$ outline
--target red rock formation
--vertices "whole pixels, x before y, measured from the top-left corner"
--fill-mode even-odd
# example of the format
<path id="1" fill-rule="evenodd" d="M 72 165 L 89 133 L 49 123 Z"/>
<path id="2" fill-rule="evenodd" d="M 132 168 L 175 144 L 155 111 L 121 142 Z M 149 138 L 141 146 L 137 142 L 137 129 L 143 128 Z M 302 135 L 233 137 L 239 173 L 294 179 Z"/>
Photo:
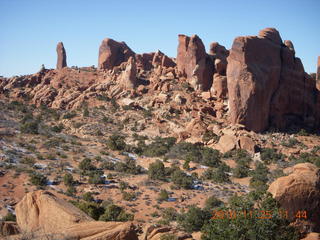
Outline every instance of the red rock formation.
<path id="1" fill-rule="evenodd" d="M 213 64 L 212 60 L 206 53 L 205 48 L 200 38 L 196 34 L 190 37 L 183 35 L 179 35 L 179 43 L 177 53 L 177 65 L 179 73 L 187 78 L 187 80 L 195 89 L 206 90 L 210 89 L 212 84 L 213 68 Z"/>
<path id="2" fill-rule="evenodd" d="M 152 66 L 152 61 L 154 57 L 155 53 L 154 52 L 150 53 L 136 54 L 135 56 L 137 67 L 138 69 L 142 69 L 147 71 L 151 70 Z"/>
<path id="3" fill-rule="evenodd" d="M 230 119 L 232 123 L 241 123 L 249 130 L 260 132 L 272 125 L 278 128 L 284 128 L 293 123 L 297 124 L 302 122 L 311 125 L 315 125 L 315 108 L 317 91 L 315 87 L 315 82 L 308 78 L 304 71 L 303 66 L 299 58 L 295 58 L 293 44 L 288 40 L 284 46 L 277 30 L 272 28 L 268 28 L 260 31 L 259 36 L 237 37 L 234 41 L 228 60 L 227 72 L 230 113 Z"/>
<path id="4" fill-rule="evenodd" d="M 129 57 L 134 57 L 135 53 L 127 46 L 125 42 L 119 42 L 115 41 L 112 39 L 107 38 L 102 41 L 99 50 L 98 69 L 111 69 L 115 66 L 119 66 L 122 62 L 124 62 L 128 61 Z"/>
<path id="5" fill-rule="evenodd" d="M 56 49 L 57 53 L 57 63 L 56 67 L 57 69 L 61 69 L 65 67 L 67 67 L 66 56 L 66 52 L 64 46 L 62 42 L 59 42 L 57 45 Z"/>
<path id="6" fill-rule="evenodd" d="M 152 61 L 152 65 L 155 67 L 159 66 L 166 67 L 175 67 L 176 65 L 174 61 L 159 50 L 154 54 L 154 56 Z"/>
<path id="7" fill-rule="evenodd" d="M 137 78 L 137 72 L 136 63 L 133 57 L 130 57 L 126 65 L 126 67 L 125 69 L 120 76 L 120 83 L 123 88 L 128 89 L 132 89 L 136 87 L 137 87 L 138 83 Z"/>
<path id="8" fill-rule="evenodd" d="M 317 68 L 317 72 L 316 79 L 318 81 L 320 81 L 320 55 L 318 58 Z"/>

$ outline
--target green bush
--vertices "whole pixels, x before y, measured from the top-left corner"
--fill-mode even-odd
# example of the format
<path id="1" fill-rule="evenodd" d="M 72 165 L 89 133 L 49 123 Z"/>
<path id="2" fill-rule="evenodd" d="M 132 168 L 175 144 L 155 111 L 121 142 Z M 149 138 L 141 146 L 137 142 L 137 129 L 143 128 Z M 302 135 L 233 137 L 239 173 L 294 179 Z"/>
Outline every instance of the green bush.
<path id="1" fill-rule="evenodd" d="M 136 198 L 136 194 L 134 192 L 130 192 L 122 191 L 122 196 L 123 200 L 128 201 L 132 201 Z"/>
<path id="2" fill-rule="evenodd" d="M 143 155 L 151 157 L 159 157 L 165 155 L 176 142 L 176 138 L 170 137 L 166 138 L 156 137 L 152 143 L 145 147 L 145 149 L 143 149 Z"/>
<path id="3" fill-rule="evenodd" d="M 124 211 L 123 208 L 113 204 L 107 206 L 104 212 L 99 218 L 100 221 L 130 221 L 134 218 L 132 214 L 129 214 Z"/>
<path id="4" fill-rule="evenodd" d="M 2 221 L 9 221 L 16 222 L 16 217 L 13 213 L 9 212 L 8 211 L 7 215 L 5 215 L 2 219 Z"/>
<path id="5" fill-rule="evenodd" d="M 121 151 L 125 149 L 126 145 L 125 141 L 125 137 L 123 136 L 114 134 L 114 135 L 109 136 L 106 143 L 109 149 L 117 151 Z"/>
<path id="6" fill-rule="evenodd" d="M 80 170 L 87 171 L 95 170 L 96 169 L 94 165 L 92 163 L 91 159 L 87 158 L 84 158 L 79 164 L 79 166 L 78 166 Z"/>
<path id="7" fill-rule="evenodd" d="M 110 170 L 114 170 L 115 168 L 115 163 L 114 163 L 111 161 L 103 161 L 100 166 L 102 169 Z"/>
<path id="8" fill-rule="evenodd" d="M 38 131 L 39 124 L 38 121 L 32 120 L 34 121 L 31 121 L 24 123 L 20 126 L 20 130 L 22 133 L 31 134 L 36 134 L 40 133 Z"/>
<path id="9" fill-rule="evenodd" d="M 82 195 L 82 199 L 87 202 L 94 202 L 94 198 L 92 193 L 91 192 L 87 192 Z"/>
<path id="10" fill-rule="evenodd" d="M 181 187 L 185 189 L 191 189 L 193 185 L 193 181 L 192 177 L 187 175 L 187 174 L 180 170 L 175 170 L 171 175 L 171 179 L 174 184 L 179 187 Z"/>
<path id="11" fill-rule="evenodd" d="M 77 116 L 76 112 L 71 111 L 73 112 L 68 112 L 64 114 L 62 118 L 65 119 L 71 119 Z"/>
<path id="12" fill-rule="evenodd" d="M 160 201 L 167 201 L 169 197 L 169 194 L 166 190 L 162 189 L 161 190 L 159 194 L 158 199 Z"/>
<path id="13" fill-rule="evenodd" d="M 162 211 L 161 215 L 164 220 L 168 220 L 169 222 L 172 221 L 176 221 L 178 217 L 179 214 L 178 214 L 176 209 L 172 207 L 168 207 L 170 208 L 164 208 Z"/>
<path id="14" fill-rule="evenodd" d="M 29 180 L 33 185 L 38 186 L 45 186 L 47 184 L 47 180 L 46 176 L 43 175 L 39 173 L 34 172 L 29 175 Z"/>
<path id="15" fill-rule="evenodd" d="M 153 163 L 149 164 L 148 173 L 149 178 L 155 180 L 162 180 L 162 181 L 166 180 L 166 171 L 164 165 L 160 160 L 157 160 Z"/>
<path id="16" fill-rule="evenodd" d="M 267 148 L 263 148 L 262 150 L 261 148 L 261 154 L 260 156 L 262 161 L 267 164 L 279 162 L 277 161 L 283 161 L 285 157 L 282 153 L 277 153 L 276 149 Z"/>
<path id="17" fill-rule="evenodd" d="M 88 183 L 91 184 L 102 184 L 104 183 L 104 179 L 105 178 L 101 177 L 101 173 L 99 170 L 98 172 L 90 173 L 89 176 Z"/>
<path id="18" fill-rule="evenodd" d="M 266 190 L 268 186 L 267 186 L 269 170 L 268 169 L 263 163 L 258 162 L 256 165 L 256 169 L 254 170 L 252 174 L 252 178 L 250 180 L 250 187 L 255 188 L 253 189 L 265 191 Z"/>
<path id="19" fill-rule="evenodd" d="M 206 201 L 205 204 L 205 208 L 203 209 L 210 210 L 208 211 L 215 209 L 215 208 L 223 206 L 224 204 L 223 202 L 214 196 L 210 196 Z"/>
<path id="20" fill-rule="evenodd" d="M 142 173 L 142 167 L 139 165 L 137 165 L 135 160 L 133 159 L 127 158 L 126 157 L 125 162 L 117 162 L 114 167 L 114 170 L 120 172 L 137 175 L 138 174 Z"/>
<path id="21" fill-rule="evenodd" d="M 302 163 L 306 162 L 314 164 L 318 167 L 320 167 L 320 156 L 316 155 L 318 154 L 303 152 L 297 157 L 290 156 L 290 160 L 294 162 L 295 164 Z"/>
<path id="22" fill-rule="evenodd" d="M 201 230 L 202 226 L 210 220 L 211 214 L 207 211 L 205 211 L 195 206 L 190 206 L 187 212 L 183 213 L 178 216 L 178 222 L 181 227 L 186 231 L 188 232 L 192 232 Z"/>
<path id="23" fill-rule="evenodd" d="M 61 123 L 58 125 L 54 125 L 56 126 L 51 127 L 51 131 L 59 133 L 64 129 L 64 125 Z"/>
<path id="24" fill-rule="evenodd" d="M 63 180 L 65 185 L 71 187 L 69 186 L 73 186 L 74 182 L 73 175 L 69 173 L 66 173 L 64 176 Z"/>
<path id="25" fill-rule="evenodd" d="M 226 170 L 224 166 L 222 165 L 216 169 L 210 168 L 205 171 L 202 176 L 204 179 L 211 180 L 214 182 L 219 183 L 229 182 L 230 181 L 229 176 L 226 172 Z"/>

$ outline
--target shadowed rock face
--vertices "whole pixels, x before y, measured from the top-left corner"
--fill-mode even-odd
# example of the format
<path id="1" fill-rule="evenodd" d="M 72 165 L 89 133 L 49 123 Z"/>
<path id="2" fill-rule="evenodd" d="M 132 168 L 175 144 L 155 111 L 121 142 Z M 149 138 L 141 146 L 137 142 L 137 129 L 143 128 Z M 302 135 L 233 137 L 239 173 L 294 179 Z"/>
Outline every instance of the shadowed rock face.
<path id="1" fill-rule="evenodd" d="M 56 68 L 59 69 L 63 69 L 61 68 L 67 67 L 66 54 L 66 52 L 64 46 L 62 42 L 59 42 L 57 45 L 56 52 L 57 50 L 57 64 Z"/>
<path id="2" fill-rule="evenodd" d="M 318 81 L 320 81 L 320 55 L 318 58 L 317 68 L 317 72 L 316 79 Z"/>
<path id="3" fill-rule="evenodd" d="M 196 89 L 204 90 L 205 91 L 211 88 L 212 82 L 213 71 L 214 69 L 212 60 L 208 54 L 206 54 L 205 48 L 201 39 L 196 35 L 190 37 L 183 35 L 179 35 L 179 43 L 177 53 L 177 62 L 178 72 L 182 75 L 186 77 L 188 82 Z"/>
<path id="4" fill-rule="evenodd" d="M 98 69 L 111 69 L 116 66 L 118 66 L 123 62 L 129 61 L 128 60 L 130 56 L 134 57 L 135 53 L 127 46 L 125 42 L 118 42 L 112 39 L 107 38 L 102 41 L 99 50 Z"/>
<path id="5" fill-rule="evenodd" d="M 291 41 L 287 41 L 283 44 L 278 31 L 272 28 L 268 28 L 260 31 L 259 36 L 237 37 L 234 41 L 228 59 L 227 73 L 230 113 L 230 119 L 232 123 L 240 123 L 246 126 L 247 129 L 259 132 L 266 130 L 270 126 L 274 126 L 282 130 L 292 124 L 306 124 L 311 127 L 316 125 L 316 107 L 317 92 L 315 82 L 305 72 L 300 59 L 295 57 L 294 47 Z"/>

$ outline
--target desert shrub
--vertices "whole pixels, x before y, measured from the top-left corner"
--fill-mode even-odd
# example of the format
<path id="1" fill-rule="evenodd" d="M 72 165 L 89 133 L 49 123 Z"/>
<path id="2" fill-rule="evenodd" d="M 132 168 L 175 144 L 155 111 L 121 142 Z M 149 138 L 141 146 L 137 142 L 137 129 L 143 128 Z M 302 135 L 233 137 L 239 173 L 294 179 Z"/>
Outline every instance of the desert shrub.
<path id="1" fill-rule="evenodd" d="M 262 149 L 261 150 L 261 154 L 260 156 L 262 161 L 267 164 L 274 163 L 284 160 L 285 156 L 281 153 L 277 153 L 276 149 L 268 148 L 264 148 Z"/>
<path id="2" fill-rule="evenodd" d="M 102 184 L 104 183 L 104 179 L 105 178 L 101 177 L 101 173 L 100 171 L 96 172 L 98 171 L 91 173 L 89 173 L 89 177 L 88 182 L 90 184 Z"/>
<path id="3" fill-rule="evenodd" d="M 167 208 L 164 208 L 161 213 L 162 218 L 169 221 L 169 222 L 172 221 L 176 221 L 178 216 L 177 210 L 171 207 Z"/>
<path id="4" fill-rule="evenodd" d="M 190 232 L 199 231 L 206 222 L 208 222 L 211 216 L 209 212 L 207 211 L 202 210 L 202 209 L 195 206 L 190 206 L 187 212 L 185 213 L 180 214 L 177 219 L 179 224 L 185 231 Z"/>
<path id="5" fill-rule="evenodd" d="M 20 126 L 20 130 L 22 133 L 31 134 L 38 134 L 39 132 L 38 133 L 39 122 L 34 120 L 30 121 L 24 123 Z"/>
<path id="6" fill-rule="evenodd" d="M 64 184 L 67 186 L 73 186 L 74 182 L 74 179 L 72 174 L 68 173 L 66 173 L 63 178 Z"/>
<path id="7" fill-rule="evenodd" d="M 94 202 L 94 198 L 92 193 L 91 192 L 87 192 L 82 195 L 82 199 L 87 202 Z"/>
<path id="8" fill-rule="evenodd" d="M 16 222 L 16 217 L 13 213 L 9 212 L 8 211 L 7 215 L 5 215 L 2 219 L 2 221 L 11 221 Z"/>
<path id="9" fill-rule="evenodd" d="M 185 161 L 183 165 L 183 167 L 185 170 L 189 170 L 190 168 L 190 166 L 189 161 Z"/>
<path id="10" fill-rule="evenodd" d="M 220 137 L 211 131 L 207 131 L 203 134 L 202 139 L 202 141 L 207 142 L 208 142 L 213 139 L 215 140 L 213 141 L 217 141 L 219 138 Z"/>
<path id="11" fill-rule="evenodd" d="M 53 125 L 55 126 L 51 127 L 51 131 L 59 133 L 64 129 L 64 125 L 61 123 L 58 125 Z"/>
<path id="12" fill-rule="evenodd" d="M 68 112 L 66 113 L 61 117 L 64 119 L 71 119 L 77 116 L 76 112 L 70 111 L 72 112 Z"/>
<path id="13" fill-rule="evenodd" d="M 289 138 L 289 139 L 290 140 L 281 142 L 281 145 L 287 147 L 291 148 L 295 146 L 300 143 L 297 139 L 293 138 Z"/>
<path id="14" fill-rule="evenodd" d="M 83 111 L 83 117 L 89 117 L 89 111 L 87 107 L 85 107 Z"/>
<path id="15" fill-rule="evenodd" d="M 76 188 L 72 185 L 68 186 L 68 187 L 66 191 L 66 195 L 70 196 L 74 196 L 77 192 Z"/>
<path id="16" fill-rule="evenodd" d="M 266 190 L 268 186 L 266 184 L 268 181 L 268 176 L 269 172 L 267 167 L 262 163 L 258 162 L 256 165 L 256 169 L 252 172 L 252 177 L 250 180 L 250 187 L 255 188 L 253 189 L 264 191 Z"/>
<path id="17" fill-rule="evenodd" d="M 125 161 L 126 162 L 117 162 L 114 167 L 114 170 L 120 172 L 137 175 L 143 172 L 142 167 L 139 165 L 137 165 L 135 160 L 130 158 L 126 158 Z"/>
<path id="18" fill-rule="evenodd" d="M 70 203 L 72 203 L 81 210 L 87 214 L 91 217 L 96 220 L 99 220 L 100 216 L 104 214 L 105 210 L 103 207 L 99 206 L 99 204 L 93 202 L 83 201 L 79 201 L 77 202 L 73 201 Z"/>
<path id="19" fill-rule="evenodd" d="M 167 201 L 169 197 L 169 193 L 164 189 L 161 189 L 161 190 L 158 196 L 158 200 L 161 201 Z"/>
<path id="20" fill-rule="evenodd" d="M 166 180 L 166 172 L 164 164 L 159 160 L 158 160 L 153 163 L 149 164 L 148 173 L 148 175 L 150 179 L 159 180 Z"/>
<path id="21" fill-rule="evenodd" d="M 223 206 L 224 203 L 220 200 L 214 196 L 210 196 L 210 197 L 206 199 L 208 200 L 206 200 L 204 209 L 205 209 L 209 211 L 215 208 Z"/>
<path id="22" fill-rule="evenodd" d="M 289 225 L 289 221 L 280 215 L 280 210 L 278 205 L 274 199 L 269 194 L 265 194 L 259 202 L 256 209 L 253 208 L 254 204 L 247 196 L 235 197 L 230 200 L 230 208 L 225 208 L 219 209 L 225 212 L 232 211 L 236 211 L 236 217 L 224 217 L 220 219 L 213 219 L 205 223 L 202 229 L 202 240 L 208 240 L 215 239 L 219 240 L 232 239 L 264 239 L 287 240 L 295 240 L 299 239 L 299 234 L 294 228 Z M 255 213 L 260 213 L 261 210 L 268 211 L 272 213 L 269 219 L 261 219 L 255 216 L 253 217 L 245 217 L 245 215 L 240 213 L 244 211 L 251 211 Z"/>
<path id="23" fill-rule="evenodd" d="M 30 157 L 26 156 L 20 160 L 20 163 L 30 165 L 30 166 L 34 165 L 36 161 L 35 160 L 33 157 Z"/>
<path id="24" fill-rule="evenodd" d="M 108 170 L 114 170 L 115 168 L 115 163 L 114 163 L 111 161 L 103 161 L 100 166 L 100 168 Z"/>
<path id="25" fill-rule="evenodd" d="M 110 148 L 112 150 L 116 150 L 121 151 L 125 149 L 126 145 L 125 141 L 125 137 L 123 136 L 114 134 L 114 135 L 109 136 L 106 143 L 109 149 Z"/>
<path id="26" fill-rule="evenodd" d="M 176 142 L 176 138 L 170 137 L 166 138 L 156 137 L 153 142 L 145 147 L 145 149 L 143 149 L 143 155 L 151 157 L 159 157 L 165 155 Z"/>
<path id="27" fill-rule="evenodd" d="M 178 240 L 179 238 L 173 234 L 169 233 L 166 233 L 160 236 L 160 240 Z"/>
<path id="28" fill-rule="evenodd" d="M 134 192 L 130 192 L 122 191 L 122 196 L 123 200 L 128 201 L 132 201 L 136 198 L 136 194 Z"/>
<path id="29" fill-rule="evenodd" d="M 300 156 L 297 157 L 291 156 L 290 159 L 292 161 L 296 164 L 298 163 L 302 163 L 306 162 L 314 164 L 318 167 L 320 167 L 320 156 L 317 155 L 312 153 L 304 152 L 298 155 Z"/>
<path id="30" fill-rule="evenodd" d="M 119 189 L 122 191 L 128 188 L 129 186 L 130 185 L 126 182 L 122 181 L 120 181 L 119 185 Z"/>
<path id="31" fill-rule="evenodd" d="M 108 206 L 107 206 L 104 212 L 99 218 L 100 221 L 128 221 L 133 220 L 133 215 L 125 212 L 122 207 L 112 204 Z"/>
<path id="32" fill-rule="evenodd" d="M 46 176 L 42 175 L 41 173 L 33 172 L 29 175 L 29 180 L 33 185 L 41 187 L 39 186 L 45 186 L 47 184 L 47 180 Z"/>
<path id="33" fill-rule="evenodd" d="M 95 170 L 96 169 L 94 165 L 92 164 L 92 160 L 88 158 L 84 158 L 79 164 L 79 166 L 78 166 L 80 170 L 87 171 Z"/>
<path id="34" fill-rule="evenodd" d="M 226 168 L 222 165 L 215 169 L 211 168 L 209 168 L 204 172 L 202 176 L 204 179 L 211 180 L 214 182 L 219 183 L 228 182 L 230 181 L 229 176 L 226 172 Z"/>
<path id="35" fill-rule="evenodd" d="M 175 170 L 171 175 L 171 179 L 173 183 L 179 187 L 181 187 L 185 189 L 191 189 L 193 185 L 193 181 L 192 177 L 187 175 L 187 174 L 180 170 Z"/>

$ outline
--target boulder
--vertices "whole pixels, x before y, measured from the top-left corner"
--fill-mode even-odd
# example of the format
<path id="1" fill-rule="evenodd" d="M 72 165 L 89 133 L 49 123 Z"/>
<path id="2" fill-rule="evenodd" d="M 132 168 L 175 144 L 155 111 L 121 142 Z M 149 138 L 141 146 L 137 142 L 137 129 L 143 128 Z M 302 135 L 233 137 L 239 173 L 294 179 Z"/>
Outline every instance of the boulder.
<path id="1" fill-rule="evenodd" d="M 217 73 L 215 73 L 213 77 L 213 82 L 212 86 L 210 90 L 211 94 L 216 96 L 218 98 L 223 99 L 227 98 L 228 93 L 227 82 L 227 77 L 219 74 Z"/>
<path id="2" fill-rule="evenodd" d="M 255 153 L 256 145 L 254 141 L 253 142 L 252 138 L 245 136 L 240 136 L 239 139 L 239 145 L 241 149 L 244 149 L 251 153 Z"/>
<path id="3" fill-rule="evenodd" d="M 26 194 L 21 201 L 17 204 L 15 209 L 16 213 L 17 223 L 22 231 L 29 232 L 34 232 L 39 230 L 43 230 L 46 232 L 55 232 L 78 223 L 92 221 L 94 220 L 88 216 L 70 203 L 58 198 L 50 192 L 46 191 L 37 191 L 35 192 L 31 192 Z"/>
<path id="4" fill-rule="evenodd" d="M 57 62 L 56 69 L 61 69 L 65 67 L 67 67 L 66 54 L 66 52 L 64 46 L 62 42 L 59 42 L 57 45 L 56 49 L 57 55 Z"/>
<path id="5" fill-rule="evenodd" d="M 225 153 L 232 150 L 236 148 L 236 146 L 237 142 L 235 137 L 230 135 L 224 134 L 226 135 L 221 136 L 218 143 L 216 147 L 220 152 Z"/>
<path id="6" fill-rule="evenodd" d="M 205 48 L 201 39 L 196 35 L 189 37 L 185 35 L 179 35 L 179 43 L 177 53 L 177 63 L 178 71 L 182 76 L 186 77 L 188 82 L 190 83 L 193 88 L 205 91 L 210 89 L 212 82 L 213 68 L 213 64 L 212 60 L 208 54 L 206 54 Z"/>
<path id="7" fill-rule="evenodd" d="M 214 56 L 217 59 L 226 59 L 229 54 L 229 52 L 225 47 L 221 45 L 217 42 L 212 42 L 210 45 L 210 52 L 209 50 L 210 55 Z"/>
<path id="8" fill-rule="evenodd" d="M 288 211 L 288 219 L 293 222 L 298 211 L 306 211 L 307 215 L 307 220 L 314 224 L 314 229 L 310 229 L 316 232 L 320 230 L 320 218 L 319 214 L 320 210 L 320 173 L 319 169 L 314 165 L 310 163 L 302 163 L 294 166 L 293 171 L 290 175 L 278 178 L 270 185 L 268 190 L 279 203 L 280 203 L 281 207 Z"/>
<path id="9" fill-rule="evenodd" d="M 307 123 L 313 127 L 317 125 L 316 115 L 316 106 L 317 93 L 315 82 L 308 78 L 305 73 L 300 59 L 295 57 L 294 52 L 294 48 L 292 42 L 287 41 L 284 45 L 277 30 L 272 28 L 267 28 L 260 31 L 259 36 L 255 36 L 237 37 L 234 41 L 228 57 L 227 71 L 230 118 L 231 122 L 243 124 L 249 130 L 260 132 L 265 130 L 270 126 L 274 126 L 280 129 L 284 129 L 293 124 Z"/>
<path id="10" fill-rule="evenodd" d="M 107 70 L 111 69 L 116 66 L 118 66 L 122 63 L 128 61 L 129 58 L 135 56 L 135 53 L 127 46 L 125 42 L 118 42 L 112 39 L 108 38 L 107 38 L 102 41 L 102 42 L 99 49 L 98 68 L 101 69 L 107 69 Z"/>
<path id="11" fill-rule="evenodd" d="M 312 232 L 308 234 L 305 238 L 304 238 L 300 240 L 319 240 L 320 238 L 319 233 Z"/>

